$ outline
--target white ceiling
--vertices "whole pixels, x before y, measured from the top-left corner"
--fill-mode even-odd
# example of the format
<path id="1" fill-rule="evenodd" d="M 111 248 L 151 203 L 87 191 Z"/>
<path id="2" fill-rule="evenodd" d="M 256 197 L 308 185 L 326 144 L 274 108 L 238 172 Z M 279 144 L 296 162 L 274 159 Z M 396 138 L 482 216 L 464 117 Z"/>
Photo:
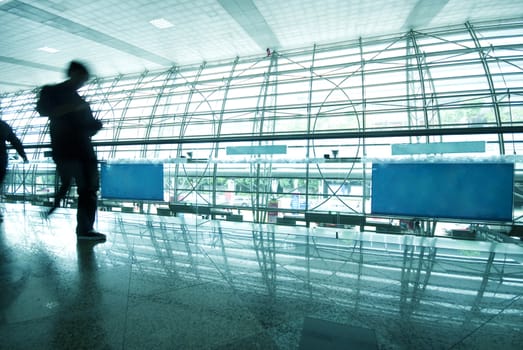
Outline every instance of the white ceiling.
<path id="1" fill-rule="evenodd" d="M 198 64 L 204 61 L 212 61 L 265 54 L 267 48 L 283 50 L 310 47 L 314 44 L 323 44 L 404 32 L 410 29 L 420 30 L 457 24 L 523 17 L 523 0 L 124 0 L 0 0 L 0 92 L 28 89 L 47 83 L 64 80 L 64 69 L 70 60 L 78 59 L 88 63 L 94 75 L 105 76 L 161 69 L 174 65 Z M 148 22 L 162 17 L 174 24 L 169 29 L 158 29 Z M 53 48 L 59 52 L 51 53 L 38 50 L 44 47 Z"/>

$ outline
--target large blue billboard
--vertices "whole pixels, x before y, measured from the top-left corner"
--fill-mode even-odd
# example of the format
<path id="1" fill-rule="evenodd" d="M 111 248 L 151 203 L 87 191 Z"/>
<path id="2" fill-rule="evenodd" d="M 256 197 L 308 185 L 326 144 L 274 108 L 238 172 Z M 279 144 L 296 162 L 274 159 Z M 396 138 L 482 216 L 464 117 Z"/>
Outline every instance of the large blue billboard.
<path id="1" fill-rule="evenodd" d="M 465 219 L 485 221 L 512 221 L 513 203 L 514 167 L 513 163 L 494 163 L 490 162 L 472 163 L 428 163 L 415 162 L 409 163 L 389 162 L 387 163 L 374 163 L 372 169 L 372 192 L 371 213 L 379 215 L 389 215 L 415 217 L 461 219 Z"/>

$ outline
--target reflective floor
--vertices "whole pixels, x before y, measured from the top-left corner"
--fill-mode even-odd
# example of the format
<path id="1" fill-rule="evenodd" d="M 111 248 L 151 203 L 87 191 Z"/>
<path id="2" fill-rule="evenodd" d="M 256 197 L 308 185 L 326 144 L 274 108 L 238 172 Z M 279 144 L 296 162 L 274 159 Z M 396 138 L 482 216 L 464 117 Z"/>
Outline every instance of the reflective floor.
<path id="1" fill-rule="evenodd" d="M 74 234 L 76 212 L 61 208 L 48 222 L 40 217 L 40 207 L 18 204 L 6 204 L 3 209 L 5 217 L 0 233 L 0 349 L 291 349 L 334 348 L 338 337 L 343 338 L 343 348 L 414 349 L 521 349 L 523 342 L 523 248 L 515 244 L 481 242 L 368 233 L 346 230 L 332 229 L 277 226 L 105 212 L 99 212 L 97 229 L 109 235 L 106 244 L 77 243 Z"/>

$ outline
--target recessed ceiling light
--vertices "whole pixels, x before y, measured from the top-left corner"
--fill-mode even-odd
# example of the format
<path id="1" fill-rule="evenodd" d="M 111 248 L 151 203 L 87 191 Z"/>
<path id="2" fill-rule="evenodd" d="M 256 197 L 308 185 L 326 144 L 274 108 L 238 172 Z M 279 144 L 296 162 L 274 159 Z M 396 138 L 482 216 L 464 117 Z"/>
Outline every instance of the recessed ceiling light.
<path id="1" fill-rule="evenodd" d="M 154 19 L 149 22 L 150 23 L 154 26 L 160 29 L 164 29 L 169 28 L 174 26 L 172 23 L 167 20 L 163 18 L 156 18 L 158 19 Z"/>
<path id="2" fill-rule="evenodd" d="M 46 46 L 38 48 L 38 50 L 43 51 L 49 53 L 55 53 L 59 52 L 59 50 L 51 47 L 49 47 Z"/>

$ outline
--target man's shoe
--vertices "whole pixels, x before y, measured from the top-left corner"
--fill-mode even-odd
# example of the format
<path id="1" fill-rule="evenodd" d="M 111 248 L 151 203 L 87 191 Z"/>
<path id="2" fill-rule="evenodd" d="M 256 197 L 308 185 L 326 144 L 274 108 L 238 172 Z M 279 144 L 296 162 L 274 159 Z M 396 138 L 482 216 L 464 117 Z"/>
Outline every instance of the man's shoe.
<path id="1" fill-rule="evenodd" d="M 93 230 L 86 233 L 78 234 L 77 235 L 77 240 L 99 241 L 106 241 L 106 235 L 102 234 Z"/>

